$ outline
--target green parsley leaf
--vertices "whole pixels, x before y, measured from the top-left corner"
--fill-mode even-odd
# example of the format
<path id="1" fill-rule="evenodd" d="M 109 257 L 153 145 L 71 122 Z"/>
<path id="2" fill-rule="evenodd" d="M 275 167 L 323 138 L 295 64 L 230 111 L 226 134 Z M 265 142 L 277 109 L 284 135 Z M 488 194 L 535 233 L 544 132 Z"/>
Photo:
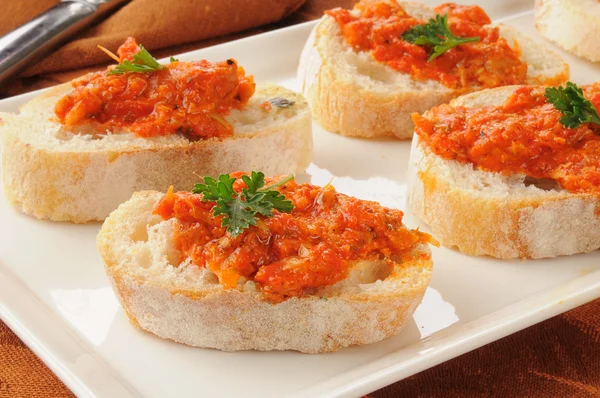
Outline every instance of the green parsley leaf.
<path id="1" fill-rule="evenodd" d="M 258 172 L 258 173 L 253 171 L 251 174 L 251 178 L 246 175 L 242 175 L 242 179 L 247 186 L 247 190 L 251 192 L 256 192 L 258 189 L 263 187 L 265 183 L 264 180 L 264 175 L 262 172 Z"/>
<path id="2" fill-rule="evenodd" d="M 216 203 L 213 212 L 214 216 L 223 216 L 222 226 L 226 226 L 228 231 L 232 236 L 236 236 L 252 225 L 256 225 L 258 215 L 273 217 L 273 210 L 288 213 L 292 211 L 294 204 L 274 188 L 283 185 L 292 179 L 291 175 L 265 188 L 264 173 L 253 171 L 250 176 L 245 175 L 241 178 L 247 186 L 238 194 L 233 188 L 236 179 L 227 174 L 220 175 L 217 180 L 210 177 L 204 177 L 204 184 L 196 184 L 191 193 L 203 194 L 202 201 L 212 201 Z"/>
<path id="3" fill-rule="evenodd" d="M 261 200 L 265 202 L 271 203 L 272 207 L 278 210 L 278 211 L 288 213 L 294 208 L 292 202 L 286 199 L 285 196 L 277 191 L 273 190 L 272 191 L 266 192 L 264 197 Z"/>
<path id="4" fill-rule="evenodd" d="M 179 62 L 179 60 L 171 56 L 170 59 L 171 64 L 173 62 Z"/>
<path id="5" fill-rule="evenodd" d="M 479 41 L 480 37 L 468 37 L 464 38 L 458 37 L 451 33 L 448 24 L 448 13 L 444 15 L 436 15 L 435 19 L 431 19 L 424 25 L 416 25 L 401 35 L 402 39 L 410 43 L 422 46 L 428 46 L 432 47 L 429 55 L 428 62 L 433 60 L 452 48 L 465 43 Z"/>
<path id="6" fill-rule="evenodd" d="M 139 45 L 140 51 L 133 55 L 133 62 L 126 60 L 109 71 L 109 75 L 119 75 L 127 72 L 138 73 L 144 73 L 156 71 L 162 69 L 166 69 L 166 66 L 159 64 L 157 60 L 141 45 Z"/>
<path id="7" fill-rule="evenodd" d="M 228 231 L 232 236 L 236 236 L 243 232 L 243 230 L 247 228 L 251 225 L 256 225 L 256 206 L 252 206 L 248 203 L 243 202 L 238 196 L 237 198 L 230 202 L 218 201 L 213 214 L 216 216 L 220 215 L 224 215 L 222 226 L 226 226 Z"/>
<path id="8" fill-rule="evenodd" d="M 567 82 L 565 87 L 548 87 L 545 91 L 545 96 L 547 100 L 551 104 L 564 115 L 560 120 L 561 124 L 568 128 L 575 128 L 584 123 L 592 123 L 600 125 L 600 117 L 594 105 L 589 100 L 584 97 L 582 89 L 572 82 Z"/>

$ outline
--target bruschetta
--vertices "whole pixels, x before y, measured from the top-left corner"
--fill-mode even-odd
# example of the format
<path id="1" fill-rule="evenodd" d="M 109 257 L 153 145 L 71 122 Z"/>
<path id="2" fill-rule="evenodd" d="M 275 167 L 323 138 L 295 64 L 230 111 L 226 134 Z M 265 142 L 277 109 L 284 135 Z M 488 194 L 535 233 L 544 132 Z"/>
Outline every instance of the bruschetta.
<path id="1" fill-rule="evenodd" d="M 105 220 L 97 239 L 99 251 L 105 263 L 108 276 L 125 312 L 133 325 L 163 338 L 193 346 L 214 348 L 227 351 L 246 350 L 293 350 L 309 353 L 331 352 L 347 346 L 373 343 L 398 333 L 408 321 L 422 298 L 430 279 L 432 266 L 429 244 L 438 244 L 429 235 L 403 226 L 403 212 L 337 193 L 331 185 L 323 187 L 299 183 L 290 177 L 264 178 L 263 173 L 222 175 L 216 180 L 206 178 L 190 192 L 166 192 L 146 191 L 136 193 Z"/>
<path id="2" fill-rule="evenodd" d="M 312 32 L 303 50 L 298 70 L 298 77 L 304 94 L 313 109 L 313 117 L 327 130 L 345 135 L 369 138 L 384 137 L 411 138 L 413 133 L 412 112 L 421 112 L 466 93 L 487 88 L 516 84 L 560 84 L 568 78 L 568 65 L 555 53 L 545 48 L 519 32 L 504 25 L 495 25 L 479 6 L 466 6 L 449 3 L 433 8 L 417 3 L 388 0 L 362 0 L 352 10 L 336 9 L 328 11 Z"/>
<path id="3" fill-rule="evenodd" d="M 217 175 L 222 172 L 260 168 L 269 173 L 300 173 L 310 162 L 312 151 L 311 117 L 309 106 L 301 95 L 275 85 L 256 85 L 252 79 L 234 59 L 217 62 L 200 61 L 184 62 L 172 58 L 168 64 L 160 64 L 131 38 L 118 50 L 117 64 L 49 90 L 22 106 L 19 114 L 0 114 L 0 133 L 2 141 L 2 176 L 4 191 L 9 201 L 24 212 L 39 218 L 61 221 L 84 222 L 104 219 L 136 190 L 165 190 L 172 184 L 177 189 L 189 189 L 199 175 Z"/>
<path id="4" fill-rule="evenodd" d="M 535 25 L 540 34 L 563 49 L 578 56 L 594 62 L 600 61 L 600 44 L 597 38 L 596 31 L 600 32 L 600 2 L 596 0 L 535 0 Z"/>
<path id="5" fill-rule="evenodd" d="M 415 131 L 409 163 L 408 203 L 414 214 L 428 224 L 434 236 L 443 244 L 471 255 L 488 255 L 499 258 L 545 258 L 589 252 L 600 248 L 600 120 L 597 110 L 600 105 L 600 83 L 580 88 L 568 81 L 566 87 L 514 86 L 486 90 L 459 97 L 447 105 L 442 105 L 420 115 L 414 114 Z"/>

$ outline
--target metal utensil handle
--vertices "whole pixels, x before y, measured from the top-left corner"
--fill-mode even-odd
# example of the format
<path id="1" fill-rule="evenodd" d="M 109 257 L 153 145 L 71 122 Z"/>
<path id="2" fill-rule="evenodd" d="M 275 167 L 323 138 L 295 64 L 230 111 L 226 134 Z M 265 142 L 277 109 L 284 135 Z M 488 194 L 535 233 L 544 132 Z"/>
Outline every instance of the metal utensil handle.
<path id="1" fill-rule="evenodd" d="M 50 9 L 33 20 L 1 37 L 0 38 L 0 82 L 19 70 L 23 69 L 28 62 L 32 62 L 39 56 L 43 55 L 60 41 L 65 38 L 84 25 L 88 19 L 96 12 L 96 7 L 87 3 L 75 1 L 64 1 Z"/>

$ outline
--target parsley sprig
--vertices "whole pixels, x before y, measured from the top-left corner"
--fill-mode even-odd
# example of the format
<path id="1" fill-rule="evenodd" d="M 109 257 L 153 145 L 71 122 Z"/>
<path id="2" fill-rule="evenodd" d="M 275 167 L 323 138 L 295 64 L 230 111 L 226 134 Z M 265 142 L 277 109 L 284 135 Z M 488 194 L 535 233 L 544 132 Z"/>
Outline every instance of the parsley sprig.
<path id="1" fill-rule="evenodd" d="M 545 91 L 545 96 L 548 102 L 554 105 L 556 109 L 562 112 L 563 116 L 560 120 L 561 124 L 568 128 L 575 128 L 584 123 L 592 123 L 600 125 L 600 117 L 594 105 L 589 100 L 584 97 L 582 89 L 572 82 L 567 82 L 565 87 L 548 87 Z"/>
<path id="2" fill-rule="evenodd" d="M 114 68 L 109 71 L 109 75 L 119 75 L 127 72 L 140 73 L 144 73 L 156 71 L 162 69 L 166 69 L 166 66 L 162 65 L 141 45 L 139 45 L 140 51 L 133 55 L 133 62 L 126 60 L 119 64 Z"/>
<path id="3" fill-rule="evenodd" d="M 286 213 L 292 212 L 293 206 L 292 202 L 274 188 L 281 186 L 293 179 L 291 175 L 271 185 L 265 187 L 264 173 L 252 171 L 251 176 L 243 175 L 242 180 L 248 186 L 239 193 L 232 188 L 236 179 L 228 174 L 221 174 L 217 180 L 210 177 L 204 177 L 204 184 L 196 184 L 192 192 L 196 194 L 203 194 L 202 201 L 212 201 L 216 204 L 212 211 L 214 216 L 224 215 L 222 226 L 226 226 L 229 233 L 233 236 L 237 236 L 251 225 L 256 225 L 258 215 L 273 217 L 273 210 Z"/>
<path id="4" fill-rule="evenodd" d="M 435 19 L 430 19 L 425 25 L 416 25 L 401 35 L 402 39 L 408 42 L 422 46 L 432 46 L 429 56 L 428 63 L 452 48 L 465 43 L 479 41 L 480 37 L 466 37 L 464 38 L 455 36 L 450 30 L 448 24 L 448 13 L 444 15 L 436 15 Z"/>

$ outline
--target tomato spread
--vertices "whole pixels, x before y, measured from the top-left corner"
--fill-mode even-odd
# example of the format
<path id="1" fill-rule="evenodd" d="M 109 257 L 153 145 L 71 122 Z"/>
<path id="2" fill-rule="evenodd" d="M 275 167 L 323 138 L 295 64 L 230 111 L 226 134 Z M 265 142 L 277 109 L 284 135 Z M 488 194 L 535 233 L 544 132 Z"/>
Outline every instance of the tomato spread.
<path id="1" fill-rule="evenodd" d="M 524 86 L 517 89 L 502 105 L 473 108 L 442 105 L 432 109 L 426 116 L 412 115 L 416 126 L 415 131 L 434 153 L 444 158 L 472 164 L 483 170 L 508 174 L 519 173 L 534 178 L 555 180 L 561 188 L 574 193 L 589 193 L 600 194 L 600 125 L 585 123 L 575 128 L 566 128 L 559 122 L 563 114 L 545 99 L 545 88 L 537 86 Z M 583 87 L 584 96 L 591 101 L 596 109 L 600 109 L 600 82 Z"/>
<path id="2" fill-rule="evenodd" d="M 175 243 L 184 260 L 189 258 L 196 266 L 208 268 L 216 274 L 221 284 L 227 288 L 235 288 L 240 280 L 252 280 L 262 292 L 264 298 L 272 302 L 279 302 L 291 297 L 300 297 L 313 293 L 319 288 L 332 285 L 344 279 L 353 261 L 362 260 L 385 260 L 391 269 L 394 261 L 400 261 L 419 243 L 436 242 L 428 235 L 415 230 L 409 230 L 402 225 L 403 212 L 386 208 L 375 202 L 360 200 L 338 193 L 331 187 L 320 187 L 308 184 L 299 184 L 292 180 L 277 188 L 295 206 L 289 214 L 275 211 L 273 217 L 260 217 L 255 226 L 251 226 L 235 237 L 227 232 L 225 227 L 221 226 L 222 216 L 214 217 L 212 212 L 215 202 L 203 202 L 201 194 L 169 191 L 158 203 L 154 211 L 164 219 L 176 218 Z M 234 189 L 239 191 L 246 186 L 237 173 Z M 279 179 L 267 179 L 267 185 Z"/>
<path id="3" fill-rule="evenodd" d="M 462 44 L 449 49 L 435 59 L 428 62 L 430 46 L 416 45 L 402 39 L 402 35 L 417 25 L 424 25 L 428 21 L 412 17 L 394 0 L 384 1 L 363 0 L 355 6 L 355 12 L 339 8 L 325 12 L 338 22 L 346 42 L 355 50 L 369 52 L 374 59 L 398 71 L 410 74 L 416 80 L 434 80 L 454 90 L 465 91 L 472 87 L 485 88 L 524 83 L 527 71 L 527 65 L 519 59 L 519 48 L 512 49 L 506 40 L 499 35 L 499 29 L 489 25 L 491 21 L 487 14 L 478 6 L 464 6 L 451 3 L 442 4 L 434 9 L 435 13 L 441 15 L 448 14 L 448 26 L 452 34 L 458 37 L 479 37 L 478 41 Z"/>
<path id="4" fill-rule="evenodd" d="M 223 118 L 233 109 L 241 109 L 254 92 L 255 85 L 252 76 L 246 76 L 243 68 L 238 65 L 235 60 L 230 59 L 226 61 L 214 63 L 203 60 L 190 62 L 173 61 L 159 69 L 141 73 L 128 72 L 120 74 L 111 74 L 112 66 L 105 71 L 89 74 L 73 82 L 74 90 L 59 100 L 55 107 L 55 112 L 60 122 L 67 126 L 90 124 L 96 126 L 98 131 L 113 131 L 117 128 L 125 128 L 140 137 L 149 137 L 181 134 L 191 139 L 204 139 L 214 137 L 225 137 L 233 135 L 232 126 Z M 117 51 L 121 63 L 134 60 L 133 55 L 141 51 L 134 38 L 129 38 Z"/>

